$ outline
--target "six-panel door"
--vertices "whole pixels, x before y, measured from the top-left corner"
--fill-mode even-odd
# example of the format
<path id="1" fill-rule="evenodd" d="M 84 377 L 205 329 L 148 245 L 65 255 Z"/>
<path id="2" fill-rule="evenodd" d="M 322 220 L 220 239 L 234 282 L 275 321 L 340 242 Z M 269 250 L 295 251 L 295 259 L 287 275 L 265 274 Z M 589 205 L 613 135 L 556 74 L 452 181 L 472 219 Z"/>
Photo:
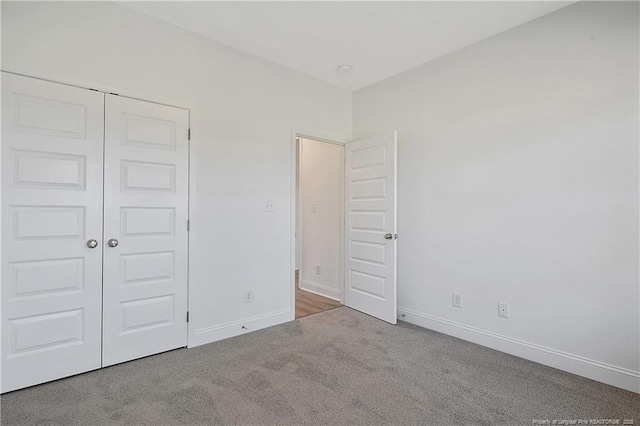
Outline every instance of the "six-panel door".
<path id="1" fill-rule="evenodd" d="M 396 284 L 396 162 L 397 138 L 396 131 L 352 142 L 346 145 L 345 196 L 346 217 L 345 236 L 346 243 L 345 278 L 345 305 L 393 324 L 397 323 L 396 312 L 397 289 Z"/>
<path id="2" fill-rule="evenodd" d="M 187 264 L 188 150 L 188 110 L 111 95 L 106 95 L 105 112 L 105 170 L 103 334 L 103 365 L 106 366 L 187 345 Z"/>
<path id="3" fill-rule="evenodd" d="M 101 364 L 102 220 L 103 93 L 2 73 L 2 392 L 8 391 L 98 368 Z M 89 248 L 86 241 L 96 239 L 96 248 Z"/>

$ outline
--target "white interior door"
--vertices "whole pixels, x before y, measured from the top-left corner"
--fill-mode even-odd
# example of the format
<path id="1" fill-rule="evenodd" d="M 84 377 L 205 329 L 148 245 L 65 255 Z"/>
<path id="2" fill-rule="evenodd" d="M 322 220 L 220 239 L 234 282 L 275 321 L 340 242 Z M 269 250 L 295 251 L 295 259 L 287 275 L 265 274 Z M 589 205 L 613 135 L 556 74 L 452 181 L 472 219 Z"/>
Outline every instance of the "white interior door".
<path id="1" fill-rule="evenodd" d="M 103 366 L 110 365 L 180 347 L 187 345 L 187 276 L 188 160 L 188 138 L 189 116 L 188 110 L 106 94 L 105 113 L 105 207 L 104 240 L 103 358 Z"/>
<path id="2" fill-rule="evenodd" d="M 2 393 L 98 368 L 101 364 L 102 222 L 102 167 L 104 94 L 2 72 Z M 96 245 L 91 249 L 86 243 L 93 240 Z"/>
<path id="3" fill-rule="evenodd" d="M 397 307 L 396 268 L 396 164 L 397 136 L 394 132 L 352 142 L 346 145 L 345 190 L 346 223 L 345 232 L 346 249 L 345 270 L 345 305 L 393 324 L 397 322 L 396 311 Z"/>

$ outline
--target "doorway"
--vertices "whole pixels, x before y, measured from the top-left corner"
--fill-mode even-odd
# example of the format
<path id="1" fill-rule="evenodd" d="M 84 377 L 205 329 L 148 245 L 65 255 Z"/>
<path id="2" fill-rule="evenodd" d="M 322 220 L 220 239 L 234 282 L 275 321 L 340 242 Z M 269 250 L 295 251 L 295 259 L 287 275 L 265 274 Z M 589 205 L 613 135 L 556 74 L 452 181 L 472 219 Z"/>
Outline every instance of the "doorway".
<path id="1" fill-rule="evenodd" d="M 305 136 L 294 131 L 292 135 L 292 168 L 293 193 L 292 214 L 295 218 L 292 228 L 291 277 L 292 304 L 305 299 L 295 293 L 302 291 L 326 298 L 393 324 L 397 323 L 397 197 L 397 130 L 357 140 L 344 144 Z M 315 309 L 320 312 L 335 304 Z M 329 155 L 332 146 L 335 156 Z M 305 314 L 298 309 L 299 317 Z"/>
<path id="2" fill-rule="evenodd" d="M 342 306 L 344 294 L 343 254 L 344 210 L 344 145 L 299 135 L 296 139 L 296 190 L 295 313 L 296 319 Z"/>

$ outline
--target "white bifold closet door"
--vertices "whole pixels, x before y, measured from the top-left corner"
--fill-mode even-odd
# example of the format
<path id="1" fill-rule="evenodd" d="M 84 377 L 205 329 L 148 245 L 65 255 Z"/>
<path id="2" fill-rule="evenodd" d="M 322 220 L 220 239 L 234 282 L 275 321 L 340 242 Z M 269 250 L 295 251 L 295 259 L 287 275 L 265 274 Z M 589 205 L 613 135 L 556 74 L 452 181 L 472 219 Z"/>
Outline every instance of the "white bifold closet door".
<path id="1" fill-rule="evenodd" d="M 188 110 L 131 99 L 2 72 L 2 315 L 2 368 L 1 391 L 5 392 L 184 346 L 187 342 L 187 308 Z"/>
<path id="2" fill-rule="evenodd" d="M 2 73 L 2 381 L 2 391 L 5 392 L 101 367 L 102 237 L 103 112 L 104 95 L 98 92 Z M 87 246 L 89 240 L 96 240 L 94 249 Z"/>
<path id="3" fill-rule="evenodd" d="M 187 345 L 187 270 L 188 166 L 188 110 L 111 95 L 106 95 L 105 110 L 105 140 L 104 283 L 103 322 L 103 366 L 109 365 Z"/>

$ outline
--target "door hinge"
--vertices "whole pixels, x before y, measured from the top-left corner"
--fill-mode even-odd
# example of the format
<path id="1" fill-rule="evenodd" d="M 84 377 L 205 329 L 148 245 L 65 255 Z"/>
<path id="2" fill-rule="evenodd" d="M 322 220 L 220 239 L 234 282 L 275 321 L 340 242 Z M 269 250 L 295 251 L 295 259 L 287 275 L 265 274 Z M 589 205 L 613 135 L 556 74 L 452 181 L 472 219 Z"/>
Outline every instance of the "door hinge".
<path id="1" fill-rule="evenodd" d="M 190 142 L 191 138 L 191 130 L 189 127 L 188 132 L 188 139 Z"/>
<path id="2" fill-rule="evenodd" d="M 187 311 L 186 316 L 186 320 L 188 324 L 189 321 L 189 311 Z"/>
<path id="3" fill-rule="evenodd" d="M 190 231 L 190 220 L 187 220 L 187 231 Z"/>

